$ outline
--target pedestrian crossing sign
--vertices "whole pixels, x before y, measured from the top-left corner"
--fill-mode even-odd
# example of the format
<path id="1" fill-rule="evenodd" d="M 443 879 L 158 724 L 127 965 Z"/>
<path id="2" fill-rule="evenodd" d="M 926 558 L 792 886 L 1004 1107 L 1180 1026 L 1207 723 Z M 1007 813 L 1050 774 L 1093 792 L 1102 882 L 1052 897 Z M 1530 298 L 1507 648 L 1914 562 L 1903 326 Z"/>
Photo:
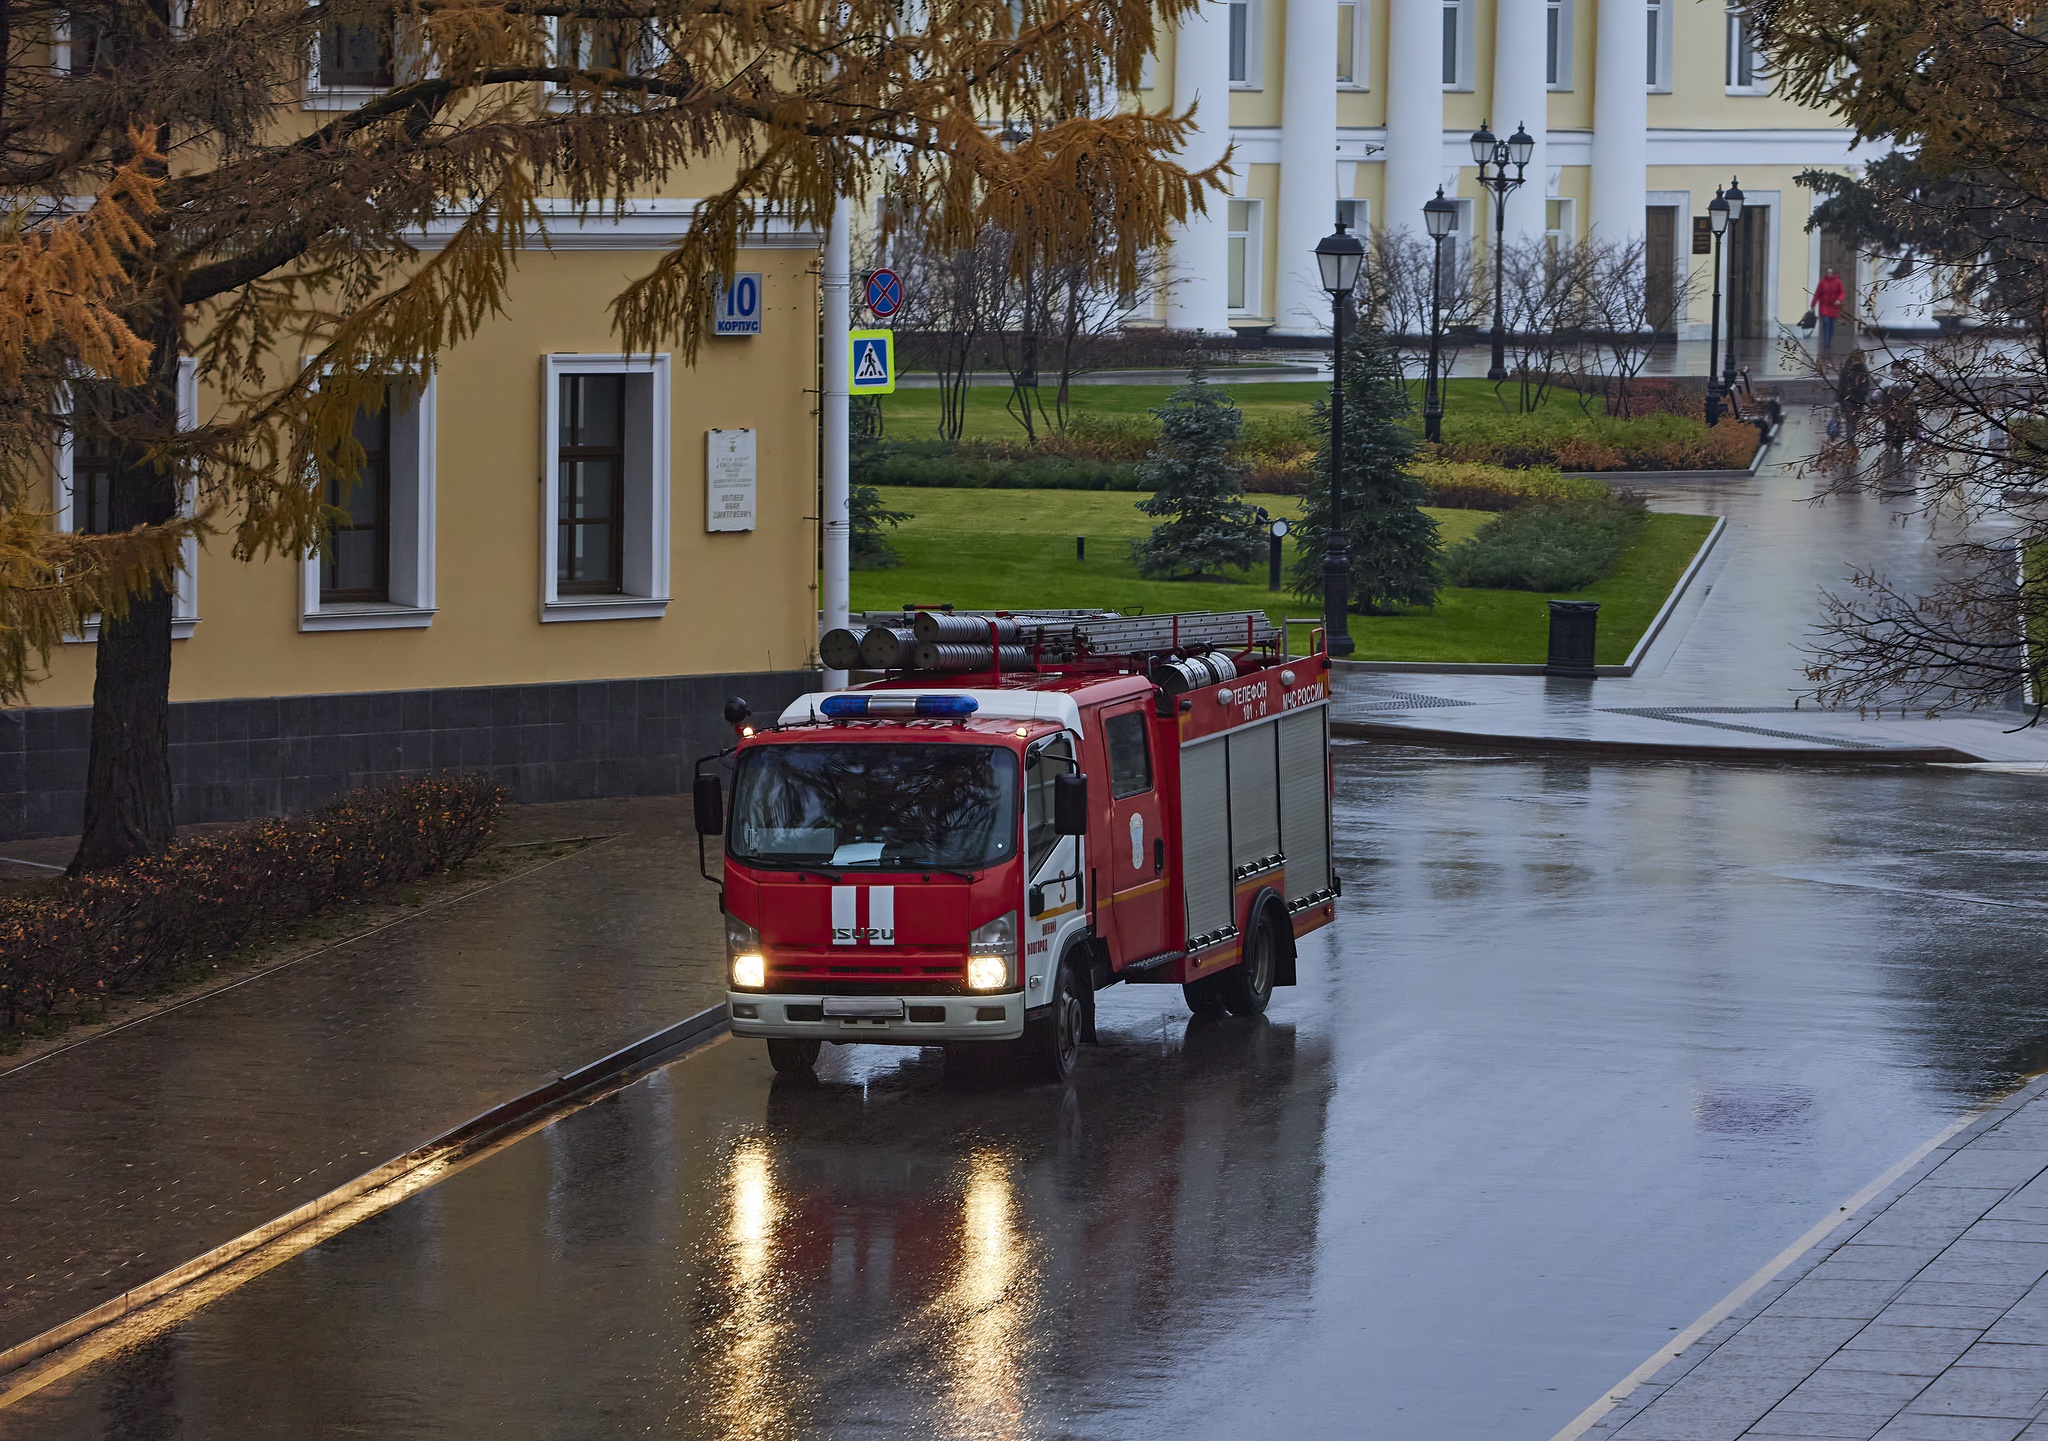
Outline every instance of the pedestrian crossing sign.
<path id="1" fill-rule="evenodd" d="M 850 332 L 850 393 L 854 395 L 893 393 L 896 388 L 892 331 L 883 329 L 855 330 Z"/>

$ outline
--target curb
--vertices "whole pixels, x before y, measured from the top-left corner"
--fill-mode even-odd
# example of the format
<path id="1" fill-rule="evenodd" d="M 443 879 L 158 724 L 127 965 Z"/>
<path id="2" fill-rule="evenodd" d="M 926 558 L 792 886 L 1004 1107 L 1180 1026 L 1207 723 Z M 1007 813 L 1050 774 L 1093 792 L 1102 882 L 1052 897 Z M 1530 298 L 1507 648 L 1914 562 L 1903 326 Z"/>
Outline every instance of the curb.
<path id="1" fill-rule="evenodd" d="M 1331 735 L 1391 743 L 1440 747 L 1493 748 L 1548 752 L 1574 752 L 1649 759 L 1679 759 L 1826 766 L 1856 766 L 1974 762 L 1979 759 L 1948 747 L 1821 747 L 1807 748 L 1707 745 L 1481 733 L 1331 719 Z"/>
<path id="2" fill-rule="evenodd" d="M 1650 645 L 1655 641 L 1727 529 L 1726 517 L 1719 517 L 1623 664 L 1595 666 L 1595 678 L 1632 678 Z M 1451 662 L 1357 661 L 1334 659 L 1330 665 L 1364 673 L 1415 674 L 1464 674 L 1542 676 L 1548 673 L 1545 665 L 1533 663 L 1457 663 Z"/>
<path id="3" fill-rule="evenodd" d="M 321 1219 L 340 1207 L 437 1163 L 445 1163 L 594 1090 L 651 1068 L 655 1058 L 672 1059 L 726 1032 L 726 1008 L 721 1003 L 483 1112 L 428 1141 L 306 1203 L 27 1340 L 0 1351 L 0 1380 L 42 1357 L 126 1317 Z"/>

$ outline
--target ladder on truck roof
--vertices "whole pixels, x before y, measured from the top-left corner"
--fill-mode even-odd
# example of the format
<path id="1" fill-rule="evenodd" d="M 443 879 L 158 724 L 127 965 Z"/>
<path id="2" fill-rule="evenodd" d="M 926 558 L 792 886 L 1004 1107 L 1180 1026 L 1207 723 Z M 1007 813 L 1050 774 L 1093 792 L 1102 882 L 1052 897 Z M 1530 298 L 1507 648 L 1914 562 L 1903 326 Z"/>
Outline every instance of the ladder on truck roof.
<path id="1" fill-rule="evenodd" d="M 1141 662 L 1146 657 L 1273 649 L 1283 635 L 1263 611 L 1193 612 L 1127 616 L 1105 611 L 967 611 L 910 608 L 900 612 L 868 612 L 857 618 L 857 625 L 825 631 L 819 642 L 820 658 L 828 668 L 949 672 L 999 669 L 1007 671 L 1090 663 Z M 991 638 L 1001 653 L 991 657 Z"/>

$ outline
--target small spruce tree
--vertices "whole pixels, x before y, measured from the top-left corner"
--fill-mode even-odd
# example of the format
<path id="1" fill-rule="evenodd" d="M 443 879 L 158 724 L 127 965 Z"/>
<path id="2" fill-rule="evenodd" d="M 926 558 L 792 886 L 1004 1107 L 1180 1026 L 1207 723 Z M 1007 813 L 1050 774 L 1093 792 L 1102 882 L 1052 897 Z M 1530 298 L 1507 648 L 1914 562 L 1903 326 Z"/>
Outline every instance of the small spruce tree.
<path id="1" fill-rule="evenodd" d="M 1246 467 L 1229 456 L 1244 427 L 1242 414 L 1226 393 L 1211 387 L 1200 363 L 1190 370 L 1189 383 L 1171 395 L 1166 405 L 1152 412 L 1161 422 L 1160 436 L 1138 471 L 1141 484 L 1154 492 L 1136 507 L 1150 516 L 1171 518 L 1154 528 L 1148 539 L 1132 543 L 1133 561 L 1139 573 L 1149 579 L 1224 579 L 1224 570 L 1248 567 L 1259 554 L 1261 513 L 1242 497 Z"/>
<path id="2" fill-rule="evenodd" d="M 1437 588 L 1438 526 L 1420 507 L 1426 492 L 1409 470 L 1417 450 L 1416 435 L 1402 423 L 1411 406 L 1396 358 L 1379 330 L 1363 327 L 1346 342 L 1343 358 L 1344 430 L 1343 524 L 1348 546 L 1351 607 L 1360 612 L 1384 611 L 1403 604 L 1433 605 Z M 1292 593 L 1308 601 L 1320 598 L 1330 511 L 1330 412 L 1327 400 L 1317 401 L 1311 419 L 1321 438 L 1311 485 L 1300 524 L 1294 530 L 1298 548 L 1291 572 Z"/>

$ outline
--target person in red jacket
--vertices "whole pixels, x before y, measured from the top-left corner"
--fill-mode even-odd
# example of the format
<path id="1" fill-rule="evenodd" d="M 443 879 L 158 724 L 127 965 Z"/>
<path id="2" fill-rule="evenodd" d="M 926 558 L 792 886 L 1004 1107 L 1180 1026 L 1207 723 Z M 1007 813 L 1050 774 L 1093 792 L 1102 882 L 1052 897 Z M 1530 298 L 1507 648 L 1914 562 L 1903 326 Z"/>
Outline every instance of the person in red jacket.
<path id="1" fill-rule="evenodd" d="M 1831 347 L 1836 325 L 1846 294 L 1844 282 L 1832 267 L 1824 271 L 1812 298 L 1811 305 L 1818 318 L 1823 351 Z"/>

